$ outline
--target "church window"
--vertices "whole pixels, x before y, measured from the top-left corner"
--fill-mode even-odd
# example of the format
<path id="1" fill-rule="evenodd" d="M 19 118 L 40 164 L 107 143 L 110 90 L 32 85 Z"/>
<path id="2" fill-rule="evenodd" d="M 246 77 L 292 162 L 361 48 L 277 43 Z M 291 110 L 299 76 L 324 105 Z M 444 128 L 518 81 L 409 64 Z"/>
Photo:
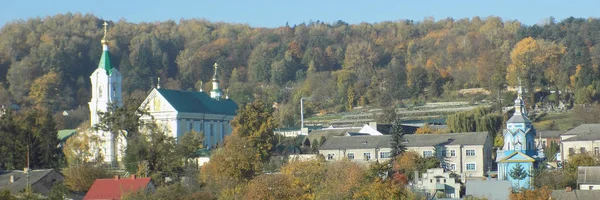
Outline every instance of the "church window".
<path id="1" fill-rule="evenodd" d="M 211 122 L 210 127 L 210 131 L 209 129 L 210 135 L 212 138 L 214 135 L 214 126 Z"/>
<path id="2" fill-rule="evenodd" d="M 193 129 L 193 123 L 192 119 L 189 123 L 188 131 L 192 131 Z"/>
<path id="3" fill-rule="evenodd" d="M 473 149 L 468 149 L 470 150 L 466 150 L 466 156 L 470 156 L 471 157 L 476 155 L 475 150 Z"/>
<path id="4" fill-rule="evenodd" d="M 102 86 L 99 86 L 98 90 L 98 94 L 100 98 L 103 96 L 102 91 Z"/>
<path id="5" fill-rule="evenodd" d="M 469 171 L 475 171 L 476 169 L 476 163 L 472 162 L 473 163 L 466 163 L 466 170 Z"/>

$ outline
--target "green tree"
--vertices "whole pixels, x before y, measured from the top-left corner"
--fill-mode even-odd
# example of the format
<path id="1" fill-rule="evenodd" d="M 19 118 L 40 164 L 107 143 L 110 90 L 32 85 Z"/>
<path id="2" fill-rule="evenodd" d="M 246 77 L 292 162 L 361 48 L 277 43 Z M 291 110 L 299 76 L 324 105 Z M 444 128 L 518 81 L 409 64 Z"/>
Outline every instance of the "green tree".
<path id="1" fill-rule="evenodd" d="M 63 199 L 69 198 L 69 191 L 65 184 L 62 182 L 57 182 L 59 183 L 54 183 L 54 184 L 48 193 L 48 198 L 52 200 L 65 200 Z"/>
<path id="2" fill-rule="evenodd" d="M 391 144 L 392 148 L 391 153 L 392 158 L 396 157 L 405 151 L 406 151 L 406 146 L 405 148 L 403 136 L 405 133 L 402 126 L 402 121 L 398 118 L 397 118 L 393 120 L 391 132 L 392 138 Z"/>
<path id="3" fill-rule="evenodd" d="M 518 163 L 510 170 L 509 175 L 513 180 L 517 180 L 517 188 L 519 187 L 518 183 L 522 180 L 529 176 L 528 172 L 526 171 L 520 163 Z"/>

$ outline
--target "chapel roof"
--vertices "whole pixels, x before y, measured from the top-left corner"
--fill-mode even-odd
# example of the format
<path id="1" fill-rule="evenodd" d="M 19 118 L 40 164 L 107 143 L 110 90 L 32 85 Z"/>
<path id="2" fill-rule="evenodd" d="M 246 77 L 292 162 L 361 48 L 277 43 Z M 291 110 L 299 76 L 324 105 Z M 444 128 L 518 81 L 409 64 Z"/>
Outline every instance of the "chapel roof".
<path id="1" fill-rule="evenodd" d="M 207 93 L 203 92 L 189 91 L 184 91 L 164 89 L 156 89 L 159 94 L 164 97 L 175 110 L 179 112 L 194 113 L 224 114 L 227 115 L 235 115 L 238 109 L 238 105 L 231 99 L 224 99 L 216 100 L 210 97 Z"/>

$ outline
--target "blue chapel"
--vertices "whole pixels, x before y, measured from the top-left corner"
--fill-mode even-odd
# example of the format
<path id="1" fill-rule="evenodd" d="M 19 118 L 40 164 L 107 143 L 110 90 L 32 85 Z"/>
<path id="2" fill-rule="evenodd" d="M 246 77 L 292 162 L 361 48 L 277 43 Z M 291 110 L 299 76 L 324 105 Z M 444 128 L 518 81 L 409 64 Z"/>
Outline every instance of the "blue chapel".
<path id="1" fill-rule="evenodd" d="M 497 151 L 496 161 L 498 166 L 498 180 L 506 180 L 511 181 L 513 188 L 517 189 L 522 188 L 527 189 L 531 189 L 533 184 L 531 177 L 533 170 L 539 163 L 545 159 L 542 146 L 535 144 L 536 131 L 532 124 L 531 120 L 528 119 L 523 100 L 523 90 L 519 82 L 518 95 L 514 102 L 514 114 L 506 123 L 506 128 L 503 132 L 504 142 L 502 149 Z M 515 176 L 519 171 L 521 176 Z"/>

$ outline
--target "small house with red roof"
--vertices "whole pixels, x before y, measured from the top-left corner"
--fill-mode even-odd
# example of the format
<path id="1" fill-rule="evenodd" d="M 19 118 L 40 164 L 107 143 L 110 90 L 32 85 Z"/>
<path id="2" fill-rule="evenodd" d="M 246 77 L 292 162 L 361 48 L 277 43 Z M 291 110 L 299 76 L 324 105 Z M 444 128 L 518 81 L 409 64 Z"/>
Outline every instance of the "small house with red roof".
<path id="1" fill-rule="evenodd" d="M 136 192 L 140 190 L 144 190 L 151 193 L 155 192 L 155 187 L 150 178 L 137 178 L 134 174 L 129 178 L 120 178 L 119 176 L 109 179 L 96 179 L 86 195 L 85 194 L 84 200 L 119 200 L 126 194 Z"/>

